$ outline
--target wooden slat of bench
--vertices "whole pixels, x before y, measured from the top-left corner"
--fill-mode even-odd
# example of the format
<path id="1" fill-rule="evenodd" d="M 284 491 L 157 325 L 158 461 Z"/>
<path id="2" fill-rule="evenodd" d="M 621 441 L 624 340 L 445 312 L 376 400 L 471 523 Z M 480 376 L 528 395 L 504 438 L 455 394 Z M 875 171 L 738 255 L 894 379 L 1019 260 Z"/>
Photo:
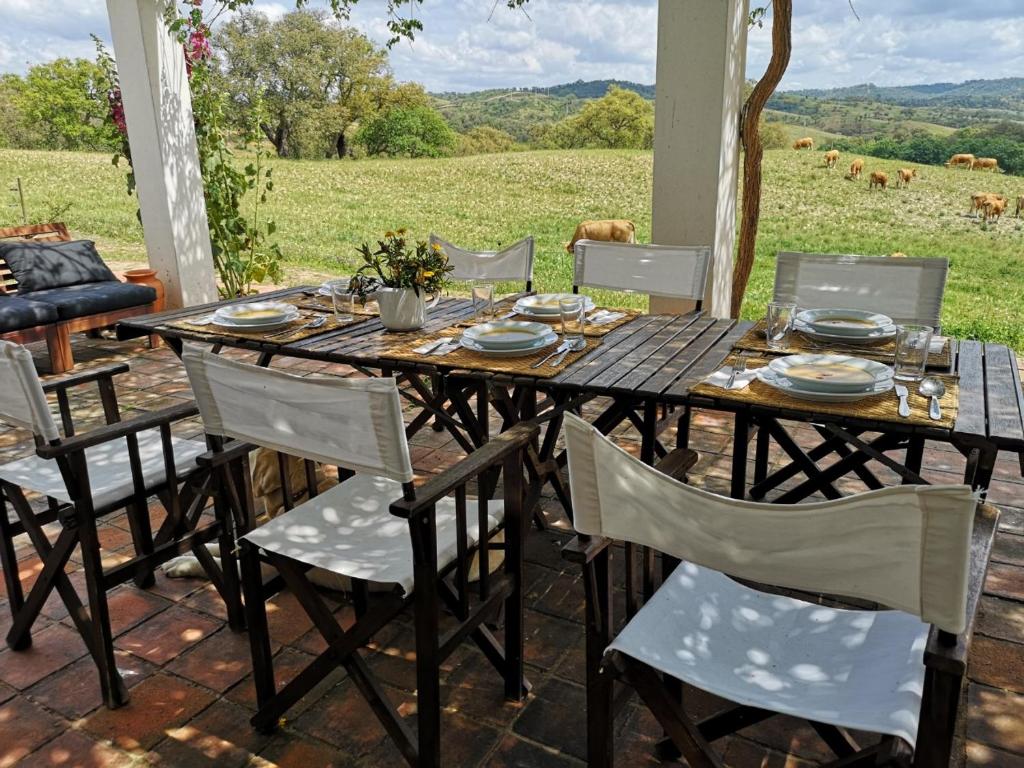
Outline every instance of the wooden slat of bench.
<path id="1" fill-rule="evenodd" d="M 974 438 L 985 439 L 988 435 L 986 420 L 985 398 L 986 394 L 984 377 L 983 346 L 981 342 L 973 341 L 962 341 L 959 348 L 958 360 L 959 386 L 959 397 L 958 412 L 955 427 L 955 433 Z"/>
<path id="2" fill-rule="evenodd" d="M 1002 444 L 1014 444 L 1024 446 L 1024 426 L 1021 413 L 1019 384 L 1016 374 L 1016 359 L 1014 353 L 1005 346 L 997 344 L 985 344 L 985 385 L 989 436 Z"/>

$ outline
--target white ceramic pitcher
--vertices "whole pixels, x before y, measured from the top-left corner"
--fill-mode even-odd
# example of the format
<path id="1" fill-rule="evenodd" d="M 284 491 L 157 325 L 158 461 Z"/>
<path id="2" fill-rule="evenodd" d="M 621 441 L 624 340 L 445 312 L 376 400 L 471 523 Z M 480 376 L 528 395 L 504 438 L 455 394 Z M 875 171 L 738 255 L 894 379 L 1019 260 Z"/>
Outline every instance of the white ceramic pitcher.
<path id="1" fill-rule="evenodd" d="M 421 290 L 418 294 L 413 288 L 390 288 L 386 287 L 377 289 L 375 297 L 378 302 L 381 322 L 390 331 L 409 331 L 418 329 L 425 324 L 427 309 L 435 307 L 441 299 L 440 291 L 433 297 L 428 305 L 426 292 Z"/>

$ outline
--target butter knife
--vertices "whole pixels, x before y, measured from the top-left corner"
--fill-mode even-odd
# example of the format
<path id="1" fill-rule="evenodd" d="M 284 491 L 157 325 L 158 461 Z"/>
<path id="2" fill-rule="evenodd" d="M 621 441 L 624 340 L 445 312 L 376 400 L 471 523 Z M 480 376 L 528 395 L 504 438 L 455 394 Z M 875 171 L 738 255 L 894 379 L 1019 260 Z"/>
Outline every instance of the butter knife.
<path id="1" fill-rule="evenodd" d="M 909 393 L 908 389 L 905 385 L 897 384 L 895 386 L 895 392 L 899 399 L 898 413 L 900 417 L 906 418 L 910 417 L 911 413 L 908 397 Z"/>

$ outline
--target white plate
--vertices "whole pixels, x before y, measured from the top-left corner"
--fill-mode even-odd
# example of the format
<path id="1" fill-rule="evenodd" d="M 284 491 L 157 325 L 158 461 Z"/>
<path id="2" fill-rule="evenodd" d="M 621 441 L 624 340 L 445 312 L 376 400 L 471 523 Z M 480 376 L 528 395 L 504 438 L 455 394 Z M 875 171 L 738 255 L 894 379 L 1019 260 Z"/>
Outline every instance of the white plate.
<path id="1" fill-rule="evenodd" d="M 894 380 L 890 378 L 880 382 L 870 391 L 855 393 L 830 393 L 802 390 L 790 380 L 776 373 L 766 366 L 757 370 L 756 374 L 758 379 L 767 385 L 795 398 L 815 402 L 831 402 L 835 403 L 854 402 L 867 398 L 884 394 L 892 390 L 894 386 Z"/>
<path id="2" fill-rule="evenodd" d="M 859 393 L 873 390 L 879 382 L 892 378 L 894 369 L 882 363 L 848 355 L 836 354 L 800 354 L 772 359 L 768 366 L 774 373 L 789 380 L 801 390 L 830 393 Z"/>
<path id="3" fill-rule="evenodd" d="M 248 324 L 237 323 L 225 318 L 214 317 L 211 323 L 220 327 L 251 331 L 269 331 L 284 327 L 293 321 L 299 318 L 299 312 L 297 310 L 282 320 L 259 324 L 248 323 Z"/>
<path id="4" fill-rule="evenodd" d="M 266 301 L 262 302 L 249 302 L 220 308 L 215 311 L 214 316 L 217 321 L 224 320 L 236 326 L 261 326 L 269 324 L 286 322 L 289 317 L 299 314 L 297 307 L 291 304 L 281 302 Z"/>
<path id="5" fill-rule="evenodd" d="M 797 321 L 811 328 L 818 333 L 859 338 L 867 337 L 878 330 L 893 325 L 893 319 L 879 313 L 862 310 L 835 308 L 822 308 L 801 311 L 796 317 Z"/>
<path id="6" fill-rule="evenodd" d="M 548 335 L 539 338 L 537 343 L 518 349 L 488 349 L 480 346 L 463 335 L 460 343 L 465 348 L 478 353 L 498 358 L 524 357 L 534 354 L 558 342 L 558 335 L 552 332 Z"/>
<path id="7" fill-rule="evenodd" d="M 468 338 L 478 346 L 487 349 L 520 349 L 529 344 L 534 344 L 540 339 L 552 333 L 552 329 L 547 325 L 542 323 L 510 320 L 501 320 L 492 322 L 483 323 L 466 329 L 463 334 L 463 338 Z"/>
<path id="8" fill-rule="evenodd" d="M 863 336 L 851 336 L 817 331 L 811 327 L 797 320 L 794 324 L 794 330 L 821 341 L 833 341 L 853 345 L 861 344 L 868 345 L 883 342 L 894 338 L 897 332 L 896 325 L 885 326 Z"/>
<path id="9" fill-rule="evenodd" d="M 595 306 L 593 301 L 588 295 L 567 293 L 559 294 L 538 294 L 521 298 L 516 303 L 515 308 L 518 313 L 535 316 L 558 316 L 560 312 L 559 300 L 565 298 L 583 298 L 585 311 L 589 312 Z"/>
<path id="10" fill-rule="evenodd" d="M 332 296 L 332 286 L 338 284 L 348 284 L 351 280 L 351 278 L 339 278 L 337 279 L 327 280 L 319 286 L 317 293 L 320 295 L 329 297 Z"/>

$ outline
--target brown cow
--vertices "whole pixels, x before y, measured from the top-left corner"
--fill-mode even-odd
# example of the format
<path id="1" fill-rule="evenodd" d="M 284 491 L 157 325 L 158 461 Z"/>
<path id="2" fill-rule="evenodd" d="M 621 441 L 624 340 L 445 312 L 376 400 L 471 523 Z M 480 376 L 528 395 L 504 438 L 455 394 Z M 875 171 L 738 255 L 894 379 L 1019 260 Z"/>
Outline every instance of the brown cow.
<path id="1" fill-rule="evenodd" d="M 573 253 L 576 242 L 585 239 L 610 242 L 636 243 L 635 224 L 628 220 L 590 220 L 579 223 L 571 240 L 565 248 L 569 253 Z"/>
<path id="2" fill-rule="evenodd" d="M 884 190 L 887 188 L 888 180 L 888 176 L 886 173 L 878 171 L 874 171 L 870 173 L 869 182 L 869 189 L 873 189 L 877 186 Z"/>
<path id="3" fill-rule="evenodd" d="M 897 188 L 904 187 L 909 187 L 912 178 L 917 177 L 916 169 L 898 169 L 896 183 Z"/>
<path id="4" fill-rule="evenodd" d="M 975 155 L 968 153 L 963 153 L 959 154 L 954 154 L 946 164 L 945 162 L 945 167 L 949 168 L 954 167 L 965 166 L 970 169 L 975 159 Z"/>
<path id="5" fill-rule="evenodd" d="M 1005 198 L 1000 199 L 994 198 L 987 199 L 983 206 L 983 220 L 987 223 L 992 219 L 998 220 L 1005 211 L 1007 203 Z"/>
<path id="6" fill-rule="evenodd" d="M 1016 205 L 1015 217 L 1020 219 L 1021 212 L 1024 211 L 1024 195 L 1022 195 L 1017 198 Z"/>
<path id="7" fill-rule="evenodd" d="M 970 168 L 972 171 L 977 169 L 988 170 L 995 172 L 999 172 L 1000 170 L 997 159 L 993 158 L 975 158 L 971 163 Z"/>
<path id="8" fill-rule="evenodd" d="M 864 165 L 864 160 L 859 158 L 851 162 L 850 171 L 850 179 L 858 179 L 861 175 Z"/>
<path id="9" fill-rule="evenodd" d="M 793 144 L 793 149 L 796 150 L 804 149 L 813 150 L 814 145 L 814 141 L 812 137 L 805 137 L 796 140 Z"/>
<path id="10" fill-rule="evenodd" d="M 1004 196 L 993 193 L 983 192 L 976 192 L 971 197 L 971 206 L 968 214 L 974 214 L 983 211 L 985 203 L 991 200 L 997 200 L 1002 201 L 1005 205 L 1006 199 Z"/>
<path id="11" fill-rule="evenodd" d="M 838 162 L 840 154 L 838 150 L 833 149 L 825 153 L 824 158 L 825 167 L 829 169 L 834 169 Z"/>

